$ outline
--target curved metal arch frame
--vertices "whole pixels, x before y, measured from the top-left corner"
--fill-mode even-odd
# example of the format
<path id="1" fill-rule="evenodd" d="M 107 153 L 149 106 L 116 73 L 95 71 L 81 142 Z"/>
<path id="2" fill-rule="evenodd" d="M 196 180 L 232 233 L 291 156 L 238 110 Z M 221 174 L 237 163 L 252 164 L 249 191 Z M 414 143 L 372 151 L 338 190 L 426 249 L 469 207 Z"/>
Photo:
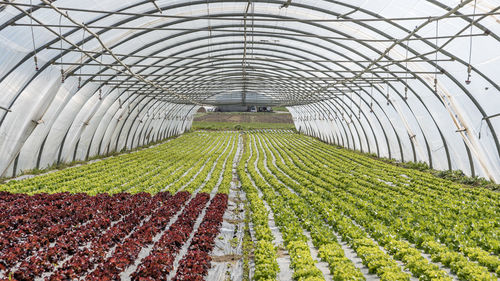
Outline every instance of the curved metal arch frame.
<path id="1" fill-rule="evenodd" d="M 494 134 L 494 131 L 493 132 Z"/>
<path id="2" fill-rule="evenodd" d="M 228 44 L 234 43 L 232 42 L 228 42 Z M 204 46 L 199 47 L 202 48 L 204 48 Z M 365 103 L 367 104 L 366 100 Z M 259 48 L 254 48 L 257 49 Z M 293 53 L 288 53 L 291 54 Z M 272 55 L 267 55 L 270 56 Z M 296 50 L 298 50 L 297 48 Z M 218 73 L 220 73 L 219 71 Z M 224 49 L 223 48 L 223 50 L 224 50 Z M 226 75 L 226 77 L 227 77 L 227 76 Z M 364 100 L 364 99 L 363 98 L 363 100 Z M 378 102 L 377 103 L 378 105 Z M 382 126 L 382 128 L 383 128 L 383 127 Z M 389 148 L 389 150 L 390 150 L 390 149 Z"/>
<path id="3" fill-rule="evenodd" d="M 224 42 L 224 44 L 233 44 L 236 42 Z M 402 99 L 402 95 L 397 91 L 393 88 L 398 94 Z M 197 46 L 197 48 L 203 48 L 207 46 L 205 46 Z M 428 151 L 430 150 L 428 146 L 428 144 L 426 144 L 427 148 L 427 152 Z M 170 73 L 168 73 L 168 72 L 164 74 L 166 75 Z M 425 106 L 427 105 L 423 104 L 424 107 L 427 107 Z M 273 44 L 273 46 L 276 46 L 276 44 Z M 192 49 L 189 49 L 189 51 L 192 51 Z M 173 70 L 171 71 L 176 71 L 174 70 Z M 254 48 L 256 49 L 255 46 Z M 306 72 L 305 70 L 304 72 Z M 446 147 L 446 144 L 445 145 Z"/>
<path id="4" fill-rule="evenodd" d="M 427 145 L 427 151 L 428 151 L 428 154 L 430 150 Z M 443 135 L 440 133 L 441 136 Z M 429 89 L 430 87 L 428 87 Z M 450 163 L 450 161 L 448 161 Z M 470 161 L 471 163 L 472 161 Z M 401 95 L 400 96 L 401 96 Z M 470 159 L 471 160 L 471 159 Z"/>
<path id="5" fill-rule="evenodd" d="M 428 149 L 427 147 L 428 153 L 430 153 L 429 147 Z M 442 136 L 441 132 L 440 135 Z M 472 161 L 470 161 L 471 163 L 472 163 Z M 488 121 L 489 121 L 489 120 L 488 119 Z M 412 143 L 412 145 L 413 145 L 413 144 Z M 449 162 L 449 161 L 448 160 L 448 162 Z M 472 164 L 471 164 L 471 165 L 472 165 Z"/>
<path id="6" fill-rule="evenodd" d="M 267 54 L 267 56 L 271 56 L 272 58 L 272 55 Z M 235 42 L 229 42 L 229 44 L 233 43 Z M 199 47 L 202 48 L 204 48 L 204 46 Z M 259 48 L 255 48 L 253 49 L 257 49 Z"/>

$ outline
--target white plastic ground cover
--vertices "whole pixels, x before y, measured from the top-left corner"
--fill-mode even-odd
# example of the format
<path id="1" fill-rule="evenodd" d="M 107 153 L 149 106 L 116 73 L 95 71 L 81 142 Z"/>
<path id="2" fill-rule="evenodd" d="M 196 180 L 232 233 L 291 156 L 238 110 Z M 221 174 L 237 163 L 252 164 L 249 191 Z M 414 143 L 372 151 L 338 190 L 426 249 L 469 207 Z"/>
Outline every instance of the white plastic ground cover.
<path id="1" fill-rule="evenodd" d="M 323 276 L 326 281 L 332 281 L 332 276 L 329 271 L 328 265 L 326 262 L 322 261 L 318 258 L 318 249 L 313 245 L 311 236 L 309 232 L 305 229 L 303 229 L 303 234 L 307 237 L 307 241 L 312 259 L 316 261 L 316 267 L 322 272 Z M 259 153 L 259 157 L 264 157 L 264 167 L 268 173 L 273 174 L 269 169 L 267 165 L 267 158 L 268 156 L 266 152 L 261 156 Z M 263 148 L 262 142 L 259 136 L 252 136 L 256 140 L 255 144 Z M 275 177 L 277 181 L 284 185 L 285 184 Z M 273 160 L 271 161 L 276 161 L 273 154 Z M 259 174 L 261 173 L 259 169 Z"/>
<path id="2" fill-rule="evenodd" d="M 228 198 L 228 207 L 224 215 L 222 224 L 219 235 L 216 239 L 214 248 L 211 254 L 212 258 L 211 268 L 209 269 L 206 280 L 223 281 L 228 279 L 233 280 L 242 280 L 243 273 L 242 248 L 242 244 L 244 232 L 244 212 L 243 205 L 244 195 L 236 184 L 233 181 Z"/>
<path id="3" fill-rule="evenodd" d="M 293 274 L 293 270 L 291 267 L 291 260 L 290 256 L 284 246 L 284 240 L 279 228 L 275 223 L 274 214 L 271 208 L 267 202 L 263 198 L 263 194 L 261 190 L 257 186 L 252 178 L 250 178 L 251 182 L 257 190 L 259 197 L 261 197 L 264 205 L 268 212 L 269 220 L 269 227 L 274 238 L 273 242 L 275 246 L 278 250 L 278 256 L 276 260 L 280 269 L 278 274 L 277 279 L 283 281 L 288 280 L 292 280 Z M 255 170 L 260 174 L 257 165 L 259 155 L 257 155 L 257 158 L 254 163 L 247 163 L 247 165 L 254 165 Z M 255 152 L 255 148 L 250 144 L 250 158 Z"/>
<path id="4" fill-rule="evenodd" d="M 243 143 L 242 136 L 239 135 L 234 159 L 232 159 L 232 166 L 226 161 L 224 169 L 231 167 L 233 178 L 229 191 L 228 200 L 228 206 L 223 217 L 223 222 L 218 236 L 215 241 L 215 245 L 211 253 L 212 259 L 211 267 L 208 272 L 206 280 L 224 281 L 229 278 L 232 280 L 243 280 L 243 266 L 242 251 L 244 231 L 245 226 L 244 221 L 245 216 L 244 203 L 246 199 L 245 193 L 241 189 L 241 187 L 237 173 L 237 167 L 242 155 Z"/>

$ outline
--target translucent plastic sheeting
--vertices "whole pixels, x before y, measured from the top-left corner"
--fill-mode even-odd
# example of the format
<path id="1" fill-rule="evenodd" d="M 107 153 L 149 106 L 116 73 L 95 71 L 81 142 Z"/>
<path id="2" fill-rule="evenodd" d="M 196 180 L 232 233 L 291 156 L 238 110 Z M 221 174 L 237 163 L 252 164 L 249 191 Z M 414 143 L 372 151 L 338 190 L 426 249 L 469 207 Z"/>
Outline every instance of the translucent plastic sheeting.
<path id="1" fill-rule="evenodd" d="M 86 159 L 101 154 L 128 149 L 183 132 L 190 127 L 193 114 L 200 105 L 235 104 L 288 106 L 300 131 L 342 146 L 404 161 L 423 161 L 438 169 L 460 169 L 470 175 L 477 175 L 500 181 L 500 145 L 498 135 L 500 127 L 500 91 L 498 69 L 500 65 L 500 6 L 497 0 L 461 0 L 383 1 L 348 0 L 204 1 L 127 1 L 21 0 L 0 3 L 0 174 L 11 175 L 27 169 L 47 167 L 55 163 Z"/>

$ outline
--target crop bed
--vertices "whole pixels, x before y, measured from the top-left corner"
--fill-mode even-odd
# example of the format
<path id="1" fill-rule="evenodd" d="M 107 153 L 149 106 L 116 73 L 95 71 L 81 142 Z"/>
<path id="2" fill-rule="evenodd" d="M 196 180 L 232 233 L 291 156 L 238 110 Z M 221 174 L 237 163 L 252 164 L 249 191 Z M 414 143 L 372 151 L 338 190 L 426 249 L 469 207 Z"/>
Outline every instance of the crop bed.
<path id="1" fill-rule="evenodd" d="M 154 147 L 88 164 L 0 185 L 0 280 L 293 280 L 315 281 L 366 280 L 408 281 L 497 280 L 500 276 L 500 193 L 489 190 L 467 187 L 421 172 L 391 165 L 358 153 L 330 146 L 315 139 L 284 130 L 261 132 L 197 132 L 186 134 Z"/>
<path id="2" fill-rule="evenodd" d="M 189 203 L 167 232 L 163 234 L 157 243 L 153 243 L 153 237 L 162 231 L 175 214 L 183 207 L 191 196 L 188 192 L 182 191 L 172 196 L 167 192 L 161 192 L 152 196 L 147 193 L 120 193 L 112 195 L 102 194 L 95 196 L 80 194 L 59 193 L 28 196 L 22 194 L 0 193 L 0 202 L 2 209 L 0 268 L 5 280 L 33 280 L 38 277 L 48 280 L 73 280 L 81 278 L 88 280 L 118 280 L 124 270 L 135 263 L 142 248 L 152 243 L 154 249 L 139 265 L 137 269 L 131 276 L 131 280 L 162 280 L 172 269 L 174 257 L 192 231 L 192 223 L 211 196 L 206 193 L 198 193 Z M 205 265 L 205 269 L 201 268 L 184 268 L 175 280 L 192 280 L 183 277 L 203 276 L 206 272 L 207 257 L 218 231 L 227 202 L 227 194 L 217 194 L 211 203 L 202 228 L 198 229 L 195 242 L 190 246 L 194 249 L 183 259 L 183 265 L 191 263 Z"/>
<path id="3" fill-rule="evenodd" d="M 232 179 L 232 163 L 237 149 L 238 133 L 205 133 L 201 132 L 183 136 L 155 147 L 89 164 L 18 181 L 11 181 L 0 187 L 0 280 L 166 280 L 170 273 L 172 280 L 200 280 L 205 276 L 210 265 L 209 254 L 219 232 L 223 214 L 227 207 L 229 187 Z M 195 229 L 195 222 L 201 219 L 201 225 Z M 188 247 L 187 253 L 180 252 L 183 247 Z M 173 265 L 177 259 L 179 263 L 178 270 Z"/>
<path id="4" fill-rule="evenodd" d="M 238 169 L 243 188 L 249 200 L 255 231 L 255 271 L 252 277 L 256 280 L 276 279 L 281 269 L 277 266 L 278 250 L 283 247 L 289 255 L 293 280 L 498 280 L 500 273 L 500 194 L 489 190 L 470 188 L 436 178 L 431 175 L 390 165 L 363 155 L 328 145 L 309 137 L 291 133 L 274 131 L 263 133 L 255 132 L 245 136 L 244 154 Z M 284 240 L 284 245 L 277 245 L 267 223 L 271 212 Z M 328 264 L 328 270 L 320 269 L 319 262 Z M 347 252 L 354 252 L 354 256 L 347 257 Z M 361 260 L 362 264 L 354 263 L 355 259 Z"/>
<path id="5" fill-rule="evenodd" d="M 190 134 L 182 135 L 175 139 L 151 148 L 106 159 L 94 163 L 45 174 L 32 178 L 19 181 L 13 180 L 0 186 L 0 191 L 5 191 L 29 194 L 67 192 L 76 193 L 85 193 L 92 195 L 103 193 L 113 194 L 123 192 L 133 193 L 144 192 L 153 194 L 163 191 L 174 193 L 183 188 L 191 192 L 197 189 L 209 177 L 209 181 L 203 191 L 210 192 L 220 177 L 220 173 L 224 172 L 222 188 L 219 192 L 227 193 L 232 176 L 231 169 L 224 169 L 225 164 L 230 167 L 235 153 L 238 133 L 218 133 L 196 132 Z M 189 186 L 183 186 L 189 182 Z M 215 169 L 211 171 L 215 164 Z"/>

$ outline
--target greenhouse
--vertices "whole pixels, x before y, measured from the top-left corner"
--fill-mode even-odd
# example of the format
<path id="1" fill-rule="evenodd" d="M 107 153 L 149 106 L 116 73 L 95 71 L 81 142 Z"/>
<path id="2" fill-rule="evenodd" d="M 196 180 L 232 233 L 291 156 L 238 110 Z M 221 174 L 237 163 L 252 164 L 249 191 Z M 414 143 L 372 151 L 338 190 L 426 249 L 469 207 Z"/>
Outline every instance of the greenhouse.
<path id="1" fill-rule="evenodd" d="M 0 280 L 287 280 L 306 281 L 405 280 L 410 281 L 500 280 L 500 2 L 496 0 L 330 0 L 204 1 L 126 0 L 4 0 L 0 2 Z"/>

